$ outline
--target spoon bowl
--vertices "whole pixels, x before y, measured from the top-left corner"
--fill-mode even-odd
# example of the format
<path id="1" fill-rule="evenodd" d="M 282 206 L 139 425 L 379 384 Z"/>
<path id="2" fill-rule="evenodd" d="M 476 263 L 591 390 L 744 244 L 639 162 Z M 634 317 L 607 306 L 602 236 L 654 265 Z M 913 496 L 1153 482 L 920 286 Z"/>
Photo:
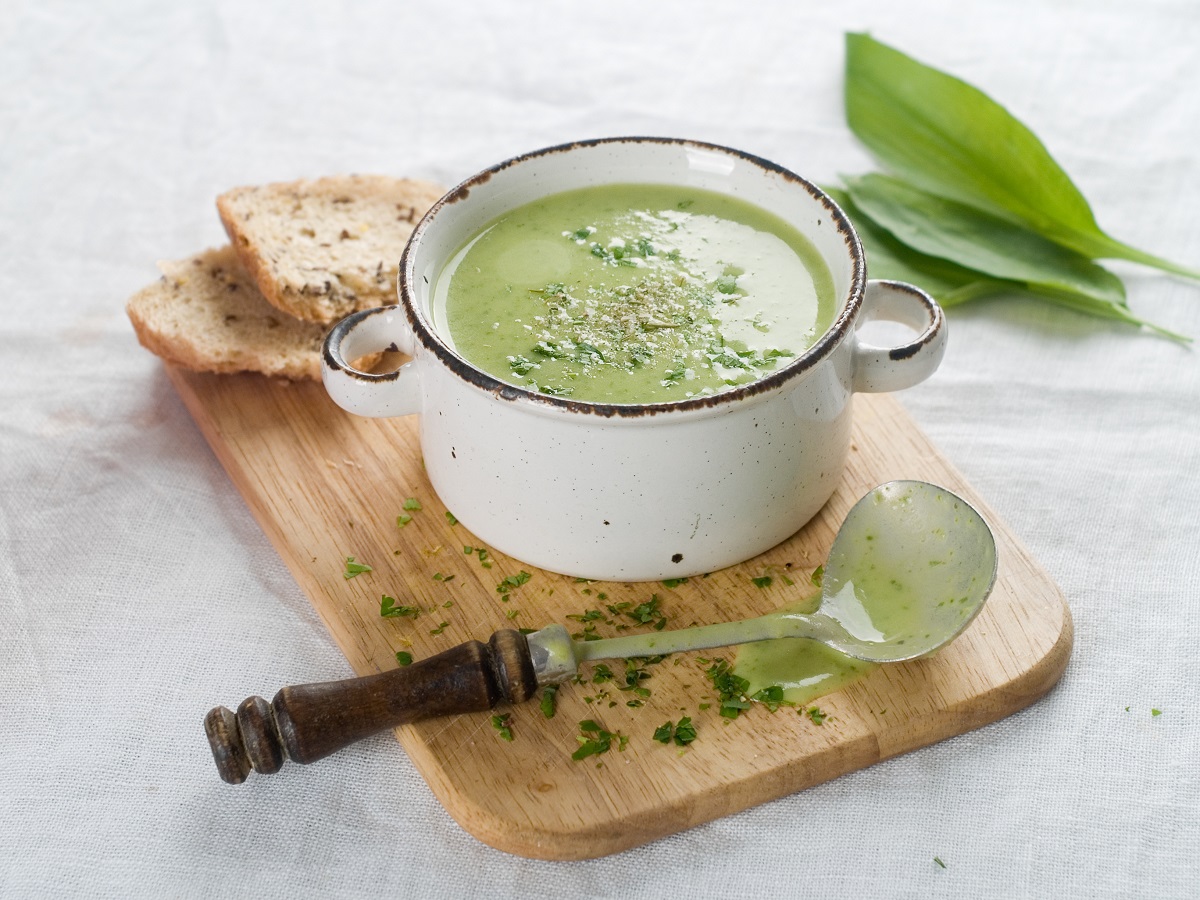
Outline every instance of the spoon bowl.
<path id="1" fill-rule="evenodd" d="M 995 539 L 985 520 L 967 502 L 941 487 L 918 481 L 893 481 L 877 487 L 854 504 L 837 534 L 824 570 L 821 607 L 811 618 L 829 620 L 825 642 L 843 654 L 871 662 L 898 662 L 927 655 L 953 640 L 972 622 L 991 592 L 998 569 Z"/>

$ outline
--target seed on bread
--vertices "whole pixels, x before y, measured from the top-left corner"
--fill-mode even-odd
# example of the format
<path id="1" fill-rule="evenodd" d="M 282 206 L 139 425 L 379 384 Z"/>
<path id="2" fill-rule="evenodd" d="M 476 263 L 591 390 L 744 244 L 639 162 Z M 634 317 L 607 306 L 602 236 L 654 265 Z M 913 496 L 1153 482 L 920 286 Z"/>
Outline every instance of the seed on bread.
<path id="1" fill-rule="evenodd" d="M 158 264 L 164 276 L 129 299 L 126 309 L 141 345 L 171 363 L 193 370 L 220 373 L 251 371 L 298 380 L 320 378 L 320 352 L 327 327 L 287 316 L 263 298 L 229 245 L 182 260 Z"/>
<path id="2" fill-rule="evenodd" d="M 402 251 L 415 224 L 442 194 L 441 188 L 423 181 L 368 175 L 350 175 L 237 188 L 217 198 L 218 211 L 238 257 L 263 296 L 281 311 L 308 321 L 329 324 L 355 311 L 396 303 L 397 268 Z"/>

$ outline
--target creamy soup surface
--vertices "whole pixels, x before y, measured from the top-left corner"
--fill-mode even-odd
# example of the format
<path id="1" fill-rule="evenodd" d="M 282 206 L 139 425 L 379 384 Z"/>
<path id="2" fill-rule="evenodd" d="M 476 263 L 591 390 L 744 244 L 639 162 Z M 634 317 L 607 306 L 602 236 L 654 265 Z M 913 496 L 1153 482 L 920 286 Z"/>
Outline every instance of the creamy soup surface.
<path id="1" fill-rule="evenodd" d="M 553 195 L 515 209 L 487 225 L 455 254 L 435 284 L 433 324 L 462 358 L 497 378 L 527 389 L 570 399 L 619 404 L 667 402 L 712 394 L 762 378 L 804 352 L 827 330 L 834 316 L 834 293 L 830 271 L 814 247 L 794 227 L 758 207 L 722 194 L 673 186 L 628 184 L 593 187 Z"/>

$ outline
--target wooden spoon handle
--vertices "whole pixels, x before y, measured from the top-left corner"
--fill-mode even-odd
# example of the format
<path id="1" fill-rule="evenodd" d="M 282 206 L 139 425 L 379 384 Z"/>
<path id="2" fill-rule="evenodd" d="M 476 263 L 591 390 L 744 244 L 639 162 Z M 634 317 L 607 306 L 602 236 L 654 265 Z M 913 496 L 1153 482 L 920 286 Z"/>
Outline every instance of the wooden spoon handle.
<path id="1" fill-rule="evenodd" d="M 526 638 L 514 629 L 495 632 L 487 644 L 472 640 L 406 667 L 360 678 L 287 687 L 278 692 L 271 703 L 257 696 L 246 699 L 235 714 L 225 707 L 216 707 L 205 717 L 205 729 L 221 779 L 233 785 L 244 782 L 252 769 L 266 775 L 280 770 L 286 758 L 306 765 L 380 731 L 425 718 L 490 709 L 500 701 L 521 702 L 532 696 L 538 686 Z"/>

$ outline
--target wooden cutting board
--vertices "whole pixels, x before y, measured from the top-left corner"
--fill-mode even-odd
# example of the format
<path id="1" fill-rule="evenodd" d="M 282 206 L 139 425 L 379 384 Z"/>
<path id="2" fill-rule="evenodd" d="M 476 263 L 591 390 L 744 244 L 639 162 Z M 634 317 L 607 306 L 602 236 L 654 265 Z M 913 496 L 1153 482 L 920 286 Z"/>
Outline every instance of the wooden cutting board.
<path id="1" fill-rule="evenodd" d="M 837 526 L 855 500 L 877 484 L 895 479 L 921 479 L 943 485 L 973 503 L 993 527 L 999 546 L 999 575 L 992 597 L 965 635 L 933 658 L 877 669 L 861 681 L 816 702 L 826 717 L 821 724 L 793 709 L 753 708 L 732 722 L 718 715 L 701 660 L 721 653 L 679 654 L 651 668 L 650 695 L 639 709 L 625 705 L 632 695 L 613 689 L 601 700 L 598 685 L 563 685 L 554 718 L 546 719 L 536 701 L 495 712 L 511 714 L 512 742 L 502 741 L 487 712 L 453 717 L 397 728 L 398 739 L 452 818 L 481 841 L 512 854 L 545 859 L 579 859 L 611 854 L 790 793 L 997 720 L 1036 701 L 1056 683 L 1069 659 L 1073 625 L 1064 598 L 1042 568 L 921 432 L 895 400 L 885 395 L 856 395 L 853 445 L 842 485 L 816 519 L 785 543 L 750 562 L 678 585 L 581 583 L 489 552 L 490 569 L 482 564 L 471 532 L 450 520 L 423 473 L 416 418 L 371 421 L 341 412 L 317 383 L 286 383 L 255 375 L 205 376 L 168 367 L 170 377 L 224 467 L 358 675 L 396 667 L 395 651 L 408 649 L 417 660 L 471 638 L 485 640 L 500 627 L 540 627 L 555 621 L 579 629 L 569 615 L 658 594 L 671 628 L 762 614 L 815 592 L 809 575 L 825 558 Z M 590 718 L 629 738 L 626 750 L 573 762 L 581 720 Z M 656 726 L 691 715 L 699 736 L 684 752 L 651 739 Z M 419 618 L 380 618 L 381 595 L 424 609 Z M 532 575 L 503 601 L 497 583 L 523 570 Z M 337 777 L 336 755 L 313 766 L 311 777 Z M 351 579 L 343 577 L 348 555 L 374 569 Z M 406 527 L 396 526 L 407 497 L 421 502 Z M 772 572 L 775 577 L 766 589 L 749 580 Z"/>

